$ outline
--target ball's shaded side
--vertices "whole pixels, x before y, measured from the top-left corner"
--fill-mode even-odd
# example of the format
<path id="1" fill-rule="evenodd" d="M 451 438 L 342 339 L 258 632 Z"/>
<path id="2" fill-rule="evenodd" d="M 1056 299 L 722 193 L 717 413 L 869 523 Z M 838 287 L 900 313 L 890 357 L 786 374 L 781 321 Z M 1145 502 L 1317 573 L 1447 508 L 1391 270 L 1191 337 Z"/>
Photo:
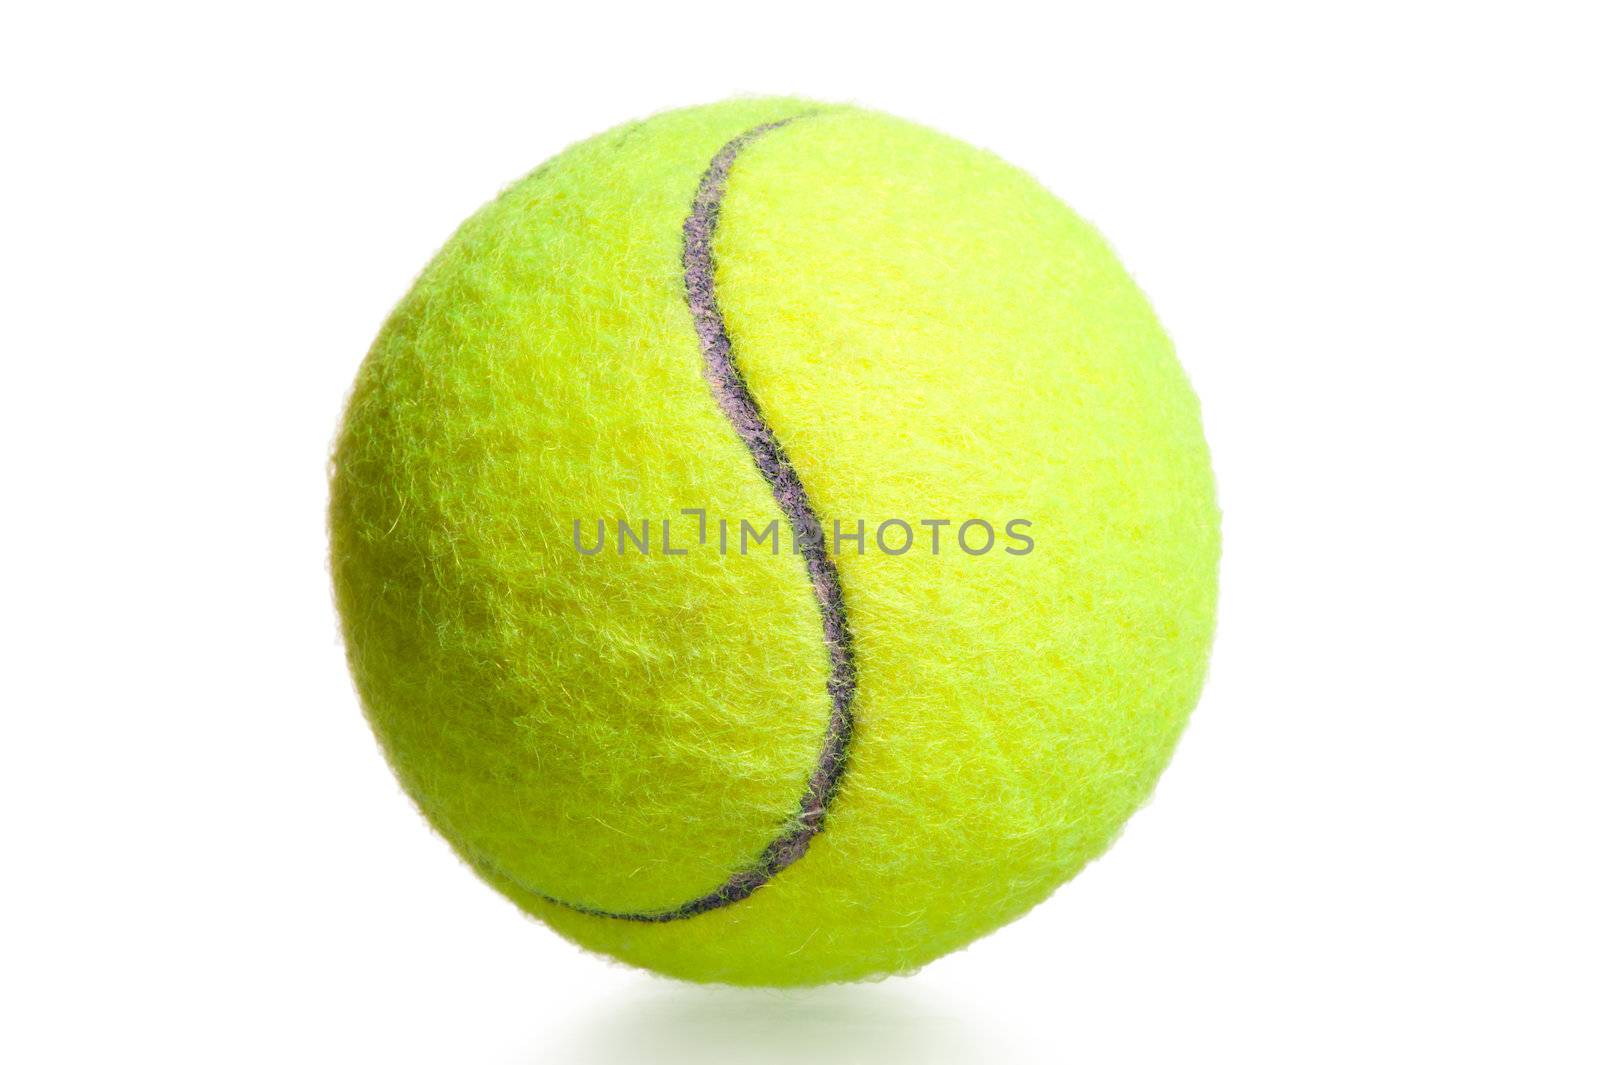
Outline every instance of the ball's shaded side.
<path id="1" fill-rule="evenodd" d="M 883 115 L 788 100 L 749 100 L 671 113 L 578 144 L 511 188 L 462 227 L 391 317 L 361 371 L 336 451 L 331 523 L 335 583 L 354 675 L 373 726 L 408 793 L 469 864 L 520 905 L 580 944 L 678 977 L 746 984 L 808 984 L 907 970 L 971 941 L 1030 908 L 1104 849 L 1153 786 L 1199 694 L 1213 625 L 1219 523 L 1196 401 L 1151 310 L 1095 232 L 1023 173 L 974 148 Z M 719 552 L 682 510 L 785 528 L 784 551 Z M 787 548 L 800 502 L 824 528 L 867 526 L 864 554 L 851 541 L 822 565 Z M 1031 552 L 967 554 L 952 539 L 966 519 L 1030 521 Z M 572 530 L 650 520 L 653 553 L 578 552 Z M 879 551 L 872 530 L 896 518 L 923 538 L 903 555 Z M 696 293 L 695 233 L 708 241 L 711 294 Z M 847 739 L 837 779 L 819 786 L 819 757 Z M 661 554 L 661 517 L 687 554 Z M 944 519 L 940 552 L 929 550 L 924 522 Z"/>

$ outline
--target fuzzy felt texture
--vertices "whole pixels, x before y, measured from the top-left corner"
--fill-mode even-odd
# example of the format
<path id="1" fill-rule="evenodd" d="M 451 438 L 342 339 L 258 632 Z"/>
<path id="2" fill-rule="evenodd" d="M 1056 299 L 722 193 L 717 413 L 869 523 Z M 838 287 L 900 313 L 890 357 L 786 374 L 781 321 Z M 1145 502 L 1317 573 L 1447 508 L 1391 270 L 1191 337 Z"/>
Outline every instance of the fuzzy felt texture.
<path id="1" fill-rule="evenodd" d="M 729 102 L 632 123 L 570 149 L 503 193 L 462 227 L 395 311 L 363 364 L 336 448 L 330 517 L 333 572 L 352 669 L 374 729 L 407 792 L 467 863 L 514 901 L 581 945 L 679 977 L 744 984 L 800 985 L 906 971 L 990 931 L 1037 903 L 1104 849 L 1154 785 L 1199 694 L 1212 630 L 1220 524 L 1196 401 L 1151 310 L 1096 233 L 1029 178 L 988 154 L 910 124 L 856 109 L 774 99 Z M 641 923 L 582 911 L 665 915 L 755 869 L 772 842 L 792 833 L 829 732 L 831 660 L 813 577 L 802 554 L 716 552 L 715 520 L 785 523 L 785 511 L 714 390 L 685 279 L 685 225 L 712 160 L 742 134 L 789 119 L 742 144 L 726 171 L 713 243 L 716 302 L 740 375 L 824 525 L 948 519 L 939 554 L 844 550 L 833 559 L 854 642 L 853 737 L 825 826 L 802 855 L 745 898 L 680 919 Z M 969 518 L 1030 520 L 1031 553 L 969 555 L 953 547 L 956 527 Z M 650 522 L 653 553 L 574 550 L 573 522 Z M 705 508 L 714 524 L 706 547 L 684 508 Z M 687 555 L 661 555 L 662 517 Z"/>

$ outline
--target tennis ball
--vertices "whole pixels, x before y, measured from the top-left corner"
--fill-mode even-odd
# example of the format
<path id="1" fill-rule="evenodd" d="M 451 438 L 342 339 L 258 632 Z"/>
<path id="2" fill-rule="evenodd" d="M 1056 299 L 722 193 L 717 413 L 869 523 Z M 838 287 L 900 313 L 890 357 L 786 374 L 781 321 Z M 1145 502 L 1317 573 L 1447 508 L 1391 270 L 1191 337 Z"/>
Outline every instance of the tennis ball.
<path id="1" fill-rule="evenodd" d="M 360 371 L 335 449 L 330 510 L 332 572 L 352 671 L 372 726 L 404 788 L 467 865 L 518 905 L 580 945 L 675 977 L 737 984 L 803 985 L 908 971 L 1018 917 L 1102 852 L 1151 790 L 1200 692 L 1213 625 L 1220 524 L 1196 400 L 1150 308 L 1096 232 L 1026 175 L 982 151 L 880 113 L 785 99 L 749 99 L 663 114 L 578 144 L 512 186 L 462 226 L 391 315 Z"/>

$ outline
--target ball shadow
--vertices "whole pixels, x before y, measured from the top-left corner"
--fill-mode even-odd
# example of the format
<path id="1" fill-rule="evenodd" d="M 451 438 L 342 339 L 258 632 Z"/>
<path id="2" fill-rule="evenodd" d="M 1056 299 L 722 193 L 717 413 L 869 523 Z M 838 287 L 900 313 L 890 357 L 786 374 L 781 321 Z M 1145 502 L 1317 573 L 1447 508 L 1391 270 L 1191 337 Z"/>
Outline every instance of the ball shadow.
<path id="1" fill-rule="evenodd" d="M 532 1057 L 540 1065 L 613 1065 L 651 1062 L 660 1065 L 800 1065 L 864 1063 L 875 1065 L 960 1065 L 1005 1059 L 1005 1052 L 963 1010 L 901 980 L 884 983 L 787 991 L 702 987 L 652 982 L 575 1019 Z"/>

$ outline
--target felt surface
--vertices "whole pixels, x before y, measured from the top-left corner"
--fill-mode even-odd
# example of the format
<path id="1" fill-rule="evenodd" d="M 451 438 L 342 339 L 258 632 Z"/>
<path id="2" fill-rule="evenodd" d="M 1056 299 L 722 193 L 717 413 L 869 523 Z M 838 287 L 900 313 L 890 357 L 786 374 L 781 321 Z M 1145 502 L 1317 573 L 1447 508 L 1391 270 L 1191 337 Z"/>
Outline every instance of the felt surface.
<path id="1" fill-rule="evenodd" d="M 790 100 L 743 100 L 656 116 L 579 144 L 513 186 L 464 225 L 396 310 L 363 365 L 337 446 L 330 520 L 334 577 L 353 672 L 371 722 L 407 792 L 468 863 L 517 903 L 581 945 L 687 979 L 789 986 L 909 970 L 1022 914 L 1104 849 L 1166 764 L 1202 681 L 1214 614 L 1219 522 L 1196 401 L 1151 310 L 1095 232 L 1029 178 L 984 152 L 887 116 Z M 869 550 L 836 557 L 859 669 L 850 759 L 822 830 L 805 855 L 744 901 L 682 920 L 649 925 L 584 914 L 553 901 L 622 912 L 667 911 L 726 881 L 791 826 L 829 721 L 828 656 L 806 566 L 792 553 L 659 555 L 660 518 L 672 518 L 673 545 L 694 544 L 693 507 L 760 526 L 782 517 L 771 490 L 709 388 L 683 281 L 683 227 L 703 172 L 722 146 L 755 126 L 797 117 L 745 145 L 730 168 L 714 245 L 718 297 L 739 369 L 825 523 L 867 521 Z M 1032 521 L 1033 552 L 969 556 L 954 548 L 955 525 L 972 518 Z M 572 529 L 650 518 L 653 554 L 578 553 Z M 920 547 L 897 557 L 874 550 L 869 530 L 892 517 L 912 524 Z M 922 519 L 949 518 L 937 557 L 926 550 Z"/>

